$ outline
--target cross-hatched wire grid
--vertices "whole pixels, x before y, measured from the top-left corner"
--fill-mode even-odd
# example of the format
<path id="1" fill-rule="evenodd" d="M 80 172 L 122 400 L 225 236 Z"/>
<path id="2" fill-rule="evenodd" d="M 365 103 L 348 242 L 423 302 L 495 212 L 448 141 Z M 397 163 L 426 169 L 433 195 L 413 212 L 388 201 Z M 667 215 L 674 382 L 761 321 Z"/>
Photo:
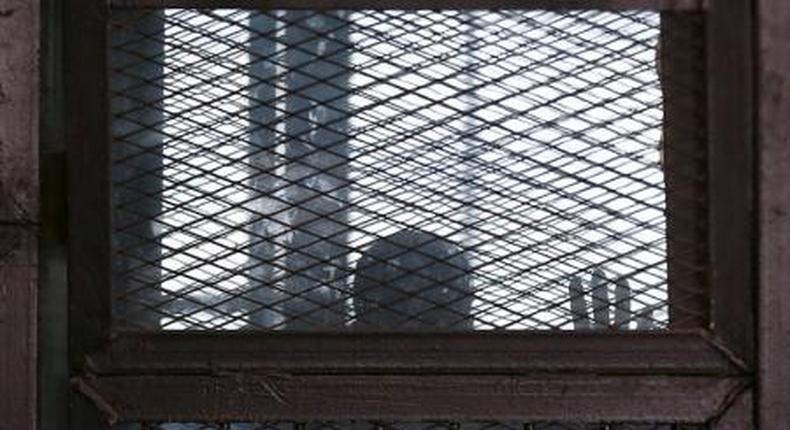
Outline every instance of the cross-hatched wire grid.
<path id="1" fill-rule="evenodd" d="M 659 13 L 642 11 L 301 11 L 203 10 L 115 11 L 112 15 L 108 61 L 112 136 L 113 226 L 113 308 L 115 324 L 145 329 L 188 330 L 266 329 L 289 330 L 659 329 L 676 320 L 703 313 L 689 303 L 699 298 L 704 271 L 705 189 L 704 100 L 698 21 L 684 31 L 661 31 L 672 22 Z"/>
<path id="2" fill-rule="evenodd" d="M 648 423 L 627 424 L 623 423 L 581 423 L 539 422 L 531 423 L 509 422 L 435 422 L 431 421 L 421 422 L 380 422 L 352 421 L 350 422 L 296 422 L 242 423 L 210 424 L 193 423 L 123 424 L 115 426 L 115 430 L 703 430 L 707 426 Z"/>

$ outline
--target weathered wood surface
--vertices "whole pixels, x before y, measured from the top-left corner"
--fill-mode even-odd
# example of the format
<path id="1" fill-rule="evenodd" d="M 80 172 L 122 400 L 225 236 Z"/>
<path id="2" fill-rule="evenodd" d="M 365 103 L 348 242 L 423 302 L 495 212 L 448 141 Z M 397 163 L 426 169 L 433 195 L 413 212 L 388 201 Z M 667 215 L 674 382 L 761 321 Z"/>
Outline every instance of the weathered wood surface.
<path id="1" fill-rule="evenodd" d="M 35 428 L 36 388 L 36 310 L 38 190 L 37 160 L 38 120 L 38 0 L 2 0 L 0 4 L 0 430 L 22 430 Z"/>
<path id="2" fill-rule="evenodd" d="M 785 429 L 790 421 L 790 321 L 790 223 L 790 116 L 790 58 L 787 54 L 790 43 L 790 2 L 783 0 L 759 0 L 758 5 L 759 55 L 761 62 L 759 72 L 759 125 L 758 134 L 760 158 L 759 176 L 760 186 L 760 238 L 759 273 L 761 281 L 759 299 L 760 328 L 759 351 L 759 428 L 764 430 Z"/>
<path id="3" fill-rule="evenodd" d="M 579 372 L 596 373 L 734 376 L 744 373 L 705 337 L 693 334 L 641 333 L 551 333 L 543 332 L 497 333 L 393 334 L 385 336 L 374 334 L 297 334 L 261 336 L 255 333 L 117 333 L 107 348 L 90 355 L 88 370 L 97 374 L 156 374 L 201 373 L 243 369 L 250 372 L 323 373 L 440 373 L 444 374 L 497 373 L 521 374 Z"/>
<path id="4" fill-rule="evenodd" d="M 155 421 L 163 420 L 221 422 L 230 421 L 259 422 L 297 417 L 302 420 L 499 420 L 541 420 L 582 421 L 705 422 L 721 413 L 747 380 L 740 378 L 683 377 L 630 375 L 614 376 L 580 374 L 529 376 L 499 375 L 299 375 L 234 372 L 213 372 L 215 374 L 89 376 L 73 379 L 74 387 L 92 399 L 110 420 Z"/>

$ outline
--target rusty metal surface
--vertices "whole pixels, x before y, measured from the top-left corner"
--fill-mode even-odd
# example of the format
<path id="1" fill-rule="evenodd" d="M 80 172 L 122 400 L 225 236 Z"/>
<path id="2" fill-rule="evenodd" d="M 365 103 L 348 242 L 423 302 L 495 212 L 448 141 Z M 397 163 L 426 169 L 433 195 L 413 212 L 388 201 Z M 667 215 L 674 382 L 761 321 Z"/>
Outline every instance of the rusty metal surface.
<path id="1" fill-rule="evenodd" d="M 130 8 L 148 7 L 159 8 L 165 7 L 178 8 L 238 8 L 335 9 L 470 9 L 510 8 L 560 10 L 579 9 L 620 10 L 626 9 L 641 10 L 676 10 L 693 11 L 704 10 L 708 2 L 701 0 L 503 0 L 433 0 L 428 2 L 417 0 L 397 0 L 387 2 L 385 7 L 379 0 L 333 0 L 329 1 L 313 0 L 118 0 L 110 0 L 111 7 Z"/>
<path id="2" fill-rule="evenodd" d="M 100 405 L 109 418 L 116 417 L 133 421 L 261 421 L 282 419 L 321 420 L 362 419 L 393 420 L 429 419 L 450 420 L 486 419 L 513 420 L 623 421 L 704 422 L 719 412 L 731 394 L 740 389 L 744 381 L 737 378 L 608 376 L 594 375 L 534 376 L 415 375 L 372 375 L 348 376 L 267 374 L 236 372 L 218 372 L 205 375 L 110 376 L 74 379 L 74 386 Z"/>
<path id="3" fill-rule="evenodd" d="M 38 1 L 18 1 L 0 2 L 0 418 L 0 429 L 35 429 L 36 385 L 36 293 L 37 271 L 36 266 L 38 205 L 37 148 L 38 100 L 37 74 L 38 18 Z"/>
<path id="4" fill-rule="evenodd" d="M 419 335 L 414 334 L 380 335 L 297 334 L 261 336 L 249 333 L 203 333 L 126 334 L 116 336 L 105 351 L 91 355 L 87 363 L 89 371 L 104 374 L 161 374 L 185 372 L 205 372 L 215 369 L 245 369 L 261 371 L 273 370 L 293 372 L 335 373 L 342 372 L 442 373 L 497 372 L 598 372 L 638 374 L 679 374 L 736 375 L 741 371 L 702 335 L 693 334 L 624 333 L 620 334 L 546 333 L 495 334 L 479 335 L 466 333 Z"/>
<path id="5" fill-rule="evenodd" d="M 712 329 L 723 344 L 744 362 L 750 365 L 754 362 L 754 296 L 756 281 L 754 274 L 755 243 L 754 191 L 753 118 L 754 114 L 753 91 L 753 69 L 750 0 L 725 0 L 712 2 L 708 15 L 708 80 L 710 179 L 710 250 L 711 254 L 710 291 L 712 298 Z"/>
<path id="6" fill-rule="evenodd" d="M 790 38 L 790 3 L 779 0 L 759 0 L 758 7 L 760 69 L 759 74 L 759 124 L 760 242 L 760 287 L 759 310 L 760 315 L 759 362 L 759 417 L 761 429 L 768 430 L 785 428 L 790 420 L 790 396 L 788 392 L 790 380 L 790 320 L 787 316 L 790 312 L 790 272 L 788 268 L 790 261 L 790 180 L 790 125 L 787 120 L 790 110 L 790 59 L 786 54 Z"/>

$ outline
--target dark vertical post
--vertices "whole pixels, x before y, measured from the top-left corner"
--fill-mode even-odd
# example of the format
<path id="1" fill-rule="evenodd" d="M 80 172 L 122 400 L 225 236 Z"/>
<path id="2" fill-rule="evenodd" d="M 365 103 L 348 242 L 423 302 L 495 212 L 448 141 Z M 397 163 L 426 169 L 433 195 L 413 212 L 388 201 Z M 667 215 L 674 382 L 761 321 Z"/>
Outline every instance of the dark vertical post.
<path id="1" fill-rule="evenodd" d="M 38 333 L 38 403 L 39 407 L 38 430 L 60 430 L 68 418 L 69 375 L 68 352 L 68 321 L 67 248 L 66 149 L 64 140 L 63 69 L 63 2 L 59 0 L 45 0 L 41 2 L 42 9 L 41 72 L 41 117 L 39 158 L 40 200 L 39 268 Z"/>
<path id="2" fill-rule="evenodd" d="M 91 0 L 70 0 L 64 3 L 64 93 L 66 109 L 65 120 L 68 174 L 68 249 L 69 351 L 70 373 L 77 374 L 83 370 L 86 354 L 99 349 L 107 338 L 107 332 L 110 322 L 110 213 L 111 207 L 110 190 L 108 110 L 106 78 L 106 36 L 107 12 L 105 3 Z M 87 398 L 72 390 L 69 402 L 69 427 L 90 430 L 110 427 Z"/>
<path id="3" fill-rule="evenodd" d="M 790 397 L 787 392 L 790 385 L 790 266 L 790 124 L 790 58 L 786 53 L 790 42 L 790 3 L 782 0 L 758 0 L 759 69 L 758 83 L 759 99 L 758 135 L 759 163 L 759 275 L 760 279 L 759 298 L 758 407 L 759 428 L 765 430 L 785 428 L 790 421 Z"/>
<path id="4" fill-rule="evenodd" d="M 476 55 L 478 36 L 475 31 L 477 27 L 475 11 L 467 11 L 461 15 L 465 27 L 464 31 L 463 44 L 460 49 L 466 68 L 463 75 L 468 92 L 464 96 L 465 114 L 462 120 L 462 135 L 459 149 L 463 172 L 459 178 L 462 183 L 460 199 L 463 203 L 462 216 L 460 220 L 462 224 L 461 251 L 470 273 L 479 265 L 475 253 L 477 232 L 481 229 L 477 198 L 475 192 L 478 185 L 480 172 L 477 159 L 481 152 L 482 143 L 478 135 L 480 122 L 475 115 L 480 108 L 481 102 L 475 89 L 477 83 L 473 72 L 479 67 Z M 460 294 L 470 294 L 467 299 L 454 302 L 459 305 L 458 310 L 465 311 L 464 321 L 454 325 L 454 329 L 469 330 L 474 329 L 474 282 L 473 277 L 466 275 L 466 288 Z M 440 314 L 441 308 L 430 312 Z M 461 306 L 465 301 L 470 306 Z M 446 166 L 439 166 L 440 170 Z"/>
<path id="5" fill-rule="evenodd" d="M 283 234 L 287 220 L 285 216 L 285 204 L 273 196 L 284 184 L 274 171 L 282 160 L 277 155 L 276 107 L 277 49 L 277 21 L 271 12 L 254 12 L 250 19 L 250 59 L 251 99 L 249 136 L 250 142 L 250 163 L 252 170 L 252 187 L 256 193 L 258 219 L 251 224 L 252 256 L 249 265 L 250 290 L 249 295 L 258 309 L 250 313 L 250 321 L 255 328 L 275 328 L 281 321 L 282 317 L 275 307 L 282 299 L 274 283 L 276 271 L 276 261 L 278 250 L 276 243 L 278 236 Z"/>
<path id="6" fill-rule="evenodd" d="M 753 4 L 751 0 L 720 0 L 710 3 L 707 15 L 708 63 L 709 74 L 708 85 L 710 175 L 710 224 L 709 239 L 713 269 L 710 274 L 712 302 L 712 327 L 717 338 L 746 368 L 754 363 L 755 333 L 754 329 L 755 283 L 755 261 L 756 239 L 754 159 L 756 106 L 754 98 Z"/>
<path id="7" fill-rule="evenodd" d="M 658 60 L 664 104 L 664 126 L 662 140 L 662 154 L 666 191 L 666 221 L 668 276 L 668 296 L 670 329 L 705 327 L 708 321 L 708 281 L 706 267 L 708 263 L 708 166 L 706 142 L 707 132 L 706 113 L 705 22 L 702 16 L 676 12 L 662 12 L 661 17 L 661 35 Z"/>
<path id="8" fill-rule="evenodd" d="M 284 284 L 285 293 L 290 295 L 284 303 L 284 314 L 289 321 L 287 329 L 302 329 L 338 326 L 345 323 L 345 293 L 349 274 L 346 245 L 348 228 L 347 212 L 349 187 L 348 172 L 348 110 L 347 101 L 349 82 L 349 25 L 345 22 L 346 12 L 317 13 L 304 11 L 289 11 L 284 15 L 287 26 L 285 33 L 287 78 L 286 129 L 287 138 L 285 156 L 288 162 L 286 177 L 288 185 L 284 193 L 290 205 L 292 235 L 286 247 L 285 265 L 289 273 Z"/>
<path id="9" fill-rule="evenodd" d="M 113 300 L 113 317 L 135 327 L 150 329 L 158 329 L 160 316 L 154 309 L 160 301 L 161 253 L 156 221 L 161 212 L 163 163 L 162 164 L 163 136 L 161 132 L 163 125 L 164 11 L 132 11 L 114 11 L 109 38 L 110 99 L 112 140 L 110 144 L 113 161 L 112 173 L 113 223 L 113 293 L 122 298 Z"/>

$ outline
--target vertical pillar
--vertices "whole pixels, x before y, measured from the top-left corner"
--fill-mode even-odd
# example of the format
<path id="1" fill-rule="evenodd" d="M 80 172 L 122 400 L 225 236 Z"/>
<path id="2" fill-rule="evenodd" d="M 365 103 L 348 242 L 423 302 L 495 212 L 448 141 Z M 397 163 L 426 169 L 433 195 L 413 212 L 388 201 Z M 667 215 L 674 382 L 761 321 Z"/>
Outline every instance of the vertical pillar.
<path id="1" fill-rule="evenodd" d="M 0 430 L 31 430 L 36 428 L 36 318 L 38 194 L 38 83 L 39 2 L 35 0 L 9 0 L 0 2 L 0 100 L 0 418 Z"/>
<path id="2" fill-rule="evenodd" d="M 286 249 L 285 267 L 289 273 L 284 283 L 285 293 L 289 295 L 283 306 L 288 329 L 338 328 L 346 321 L 345 300 L 349 271 L 347 257 L 349 170 L 348 120 L 349 62 L 349 26 L 345 21 L 345 12 L 315 15 L 305 11 L 288 11 L 285 19 L 288 25 L 285 32 L 287 78 L 286 122 L 285 127 L 287 138 L 285 157 L 288 161 L 285 194 L 286 199 L 292 207 L 291 224 L 293 232 Z"/>
<path id="3" fill-rule="evenodd" d="M 758 82 L 759 111 L 758 126 L 759 174 L 759 270 L 760 284 L 759 291 L 758 410 L 759 428 L 763 430 L 784 429 L 790 422 L 790 331 L 790 124 L 790 58 L 786 53 L 790 42 L 790 4 L 784 0 L 759 0 L 757 20 L 759 57 Z"/>

